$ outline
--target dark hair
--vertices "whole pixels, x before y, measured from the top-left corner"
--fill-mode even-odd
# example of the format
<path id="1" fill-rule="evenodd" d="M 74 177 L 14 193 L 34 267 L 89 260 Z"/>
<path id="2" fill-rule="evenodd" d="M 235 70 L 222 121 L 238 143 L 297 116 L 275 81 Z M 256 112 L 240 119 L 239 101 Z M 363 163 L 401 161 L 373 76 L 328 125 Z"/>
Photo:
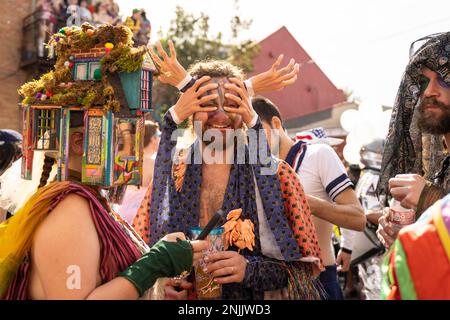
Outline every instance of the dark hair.
<path id="1" fill-rule="evenodd" d="M 159 124 L 150 120 L 146 120 L 145 123 L 145 128 L 144 143 L 144 147 L 148 146 L 148 145 L 151 141 L 152 138 L 156 133 L 159 128 Z"/>
<path id="2" fill-rule="evenodd" d="M 71 111 L 70 114 L 70 128 L 83 127 L 84 125 L 84 112 L 82 111 Z"/>
<path id="3" fill-rule="evenodd" d="M 44 159 L 44 163 L 41 175 L 40 182 L 38 188 L 40 188 L 46 186 L 48 179 L 52 170 L 52 168 L 54 164 L 56 161 L 54 158 L 46 154 Z"/>
<path id="4" fill-rule="evenodd" d="M 191 75 L 193 77 L 198 79 L 204 76 L 209 76 L 212 78 L 218 78 L 222 77 L 231 78 L 233 77 L 242 80 L 244 79 L 244 75 L 243 70 L 239 68 L 228 62 L 223 60 L 206 60 L 195 63 L 191 66 L 188 71 Z"/>
<path id="5" fill-rule="evenodd" d="M 6 169 L 8 169 L 11 164 L 22 156 L 22 151 L 20 145 L 19 145 L 22 141 L 22 136 L 17 132 L 13 130 L 3 129 L 5 130 L 0 130 L 0 175 L 2 175 Z"/>
<path id="6" fill-rule="evenodd" d="M 278 108 L 273 102 L 266 98 L 261 96 L 257 96 L 257 97 L 252 98 L 252 105 L 256 113 L 257 113 L 261 120 L 271 125 L 272 118 L 277 116 L 280 120 L 282 125 L 283 125 L 283 119 L 280 112 Z"/>

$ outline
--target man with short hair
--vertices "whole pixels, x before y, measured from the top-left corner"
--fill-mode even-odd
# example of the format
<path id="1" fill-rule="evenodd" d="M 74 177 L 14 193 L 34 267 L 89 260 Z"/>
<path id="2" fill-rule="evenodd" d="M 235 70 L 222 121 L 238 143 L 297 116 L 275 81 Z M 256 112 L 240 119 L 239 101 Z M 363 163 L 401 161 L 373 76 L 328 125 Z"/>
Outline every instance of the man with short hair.
<path id="1" fill-rule="evenodd" d="M 334 150 L 329 145 L 322 143 L 313 143 L 319 141 L 330 141 L 334 138 L 327 138 L 322 128 L 298 134 L 299 141 L 294 142 L 289 136 L 283 126 L 283 121 L 277 106 L 268 99 L 261 97 L 256 97 L 251 101 L 256 112 L 260 117 L 273 153 L 278 154 L 280 158 L 289 163 L 301 179 L 311 210 L 314 215 L 313 220 L 318 232 L 319 242 L 326 271 L 321 273 L 320 278 L 326 292 L 321 298 L 328 299 L 343 299 L 342 291 L 338 283 L 336 262 L 331 241 L 332 223 L 342 227 L 360 231 L 364 229 L 365 223 L 365 216 L 353 189 L 353 185 L 347 175 L 344 167 Z M 347 255 L 349 261 L 351 252 L 344 249 L 338 254 L 338 260 L 343 259 L 342 255 Z M 275 142 L 279 142 L 279 151 L 275 147 Z"/>
<path id="2" fill-rule="evenodd" d="M 388 192 L 405 207 L 416 210 L 416 219 L 430 206 L 450 191 L 450 156 L 444 158 L 445 150 L 450 144 L 450 32 L 425 37 L 418 41 L 427 41 L 412 55 L 403 77 L 397 96 L 392 115 L 391 123 L 384 150 L 381 176 L 378 188 L 378 193 L 387 199 Z M 378 236 L 386 247 L 390 247 L 397 236 L 398 229 L 393 228 L 391 211 L 387 209 L 379 222 Z"/>

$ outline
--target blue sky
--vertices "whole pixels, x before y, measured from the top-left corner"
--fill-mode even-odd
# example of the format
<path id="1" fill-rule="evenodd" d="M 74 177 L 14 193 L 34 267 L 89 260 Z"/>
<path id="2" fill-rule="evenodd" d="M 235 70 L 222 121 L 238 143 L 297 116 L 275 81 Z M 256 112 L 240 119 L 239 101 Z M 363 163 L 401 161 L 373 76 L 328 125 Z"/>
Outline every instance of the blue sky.
<path id="1" fill-rule="evenodd" d="M 373 103 L 388 105 L 393 104 L 401 77 L 407 63 L 410 43 L 418 38 L 435 32 L 450 31 L 450 0 L 379 0 L 375 1 L 361 0 L 296 0 L 241 0 L 239 13 L 244 18 L 253 20 L 252 28 L 242 37 L 261 40 L 284 25 L 327 75 L 338 88 L 354 90 L 355 96 Z M 134 8 L 145 8 L 152 23 L 152 41 L 157 41 L 157 30 L 161 27 L 166 30 L 174 16 L 174 9 L 178 4 L 191 13 L 204 12 L 210 16 L 211 32 L 223 31 L 225 38 L 229 35 L 229 22 L 234 12 L 233 0 L 166 0 L 162 1 L 146 0 L 116 0 L 121 8 L 121 13 L 126 15 Z"/>

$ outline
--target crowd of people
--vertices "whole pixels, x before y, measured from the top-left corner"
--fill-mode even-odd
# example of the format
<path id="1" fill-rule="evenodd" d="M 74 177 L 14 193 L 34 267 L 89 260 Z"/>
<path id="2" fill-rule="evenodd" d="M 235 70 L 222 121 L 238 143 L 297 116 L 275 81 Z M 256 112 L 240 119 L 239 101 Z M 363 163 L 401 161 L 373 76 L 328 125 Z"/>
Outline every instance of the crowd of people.
<path id="1" fill-rule="evenodd" d="M 69 18 L 71 22 L 80 25 L 84 22 L 88 22 L 92 24 L 102 24 L 104 23 L 115 24 L 120 22 L 121 18 L 119 14 L 119 6 L 112 0 L 54 0 L 39 0 L 36 5 L 36 10 L 41 12 L 42 14 L 41 18 L 49 21 L 55 25 L 60 21 L 66 23 Z M 54 33 L 56 30 L 54 29 L 49 31 Z"/>
<path id="2" fill-rule="evenodd" d="M 36 4 L 36 12 L 39 13 L 38 20 L 40 33 L 39 48 L 39 56 L 44 57 L 44 48 L 43 44 L 48 40 L 48 37 L 58 31 L 61 27 L 75 25 L 81 26 L 83 23 L 87 22 L 95 26 L 106 24 L 116 25 L 123 24 L 129 27 L 133 33 L 133 39 L 136 46 L 148 45 L 151 35 L 151 24 L 147 16 L 145 9 L 133 9 L 131 16 L 123 18 L 120 14 L 118 4 L 113 0 L 38 0 Z"/>
<path id="3" fill-rule="evenodd" d="M 159 44 L 151 54 L 163 76 L 160 81 L 179 89 L 179 100 L 166 113 L 160 125 L 150 121 L 145 124 L 143 182 L 141 188 L 127 188 L 121 204 L 110 203 L 100 190 L 80 181 L 84 121 L 81 117 L 71 116 L 69 181 L 47 183 L 48 173 L 35 194 L 21 207 L 0 217 L 6 221 L 0 225 L 0 245 L 6 248 L 0 256 L 0 296 L 7 299 L 135 299 L 141 297 L 168 299 L 200 298 L 199 281 L 189 276 L 192 267 L 201 264 L 203 273 L 212 278 L 210 289 L 220 286 L 220 299 L 345 299 L 339 272 L 352 272 L 360 277 L 361 299 L 450 299 L 450 254 L 449 157 L 447 147 L 450 142 L 450 32 L 421 39 L 419 50 L 411 49 L 411 58 L 398 91 L 387 140 L 374 141 L 362 148 L 358 177 L 349 174 L 332 146 L 344 142 L 327 136 L 322 127 L 300 132 L 294 138 L 288 135 L 279 107 L 262 94 L 292 85 L 297 79 L 300 67 L 293 59 L 283 68 L 281 55 L 269 70 L 247 79 L 241 69 L 225 61 L 208 60 L 195 63 L 187 71 L 178 63 L 174 44 L 169 41 L 169 54 Z M 187 241 L 193 227 L 206 228 L 217 214 L 224 229 L 227 250 L 209 253 L 206 240 Z M 20 157 L 20 135 L 3 129 L 0 136 L 1 174 Z M 67 290 L 66 285 L 66 266 L 75 262 L 83 269 L 80 290 Z M 141 11 L 135 10 L 126 23 L 135 33 L 143 23 Z M 333 246 L 333 226 L 340 228 L 341 238 L 337 251 Z M 107 15 L 112 4 L 111 0 L 103 7 Z M 96 6 L 82 1 L 87 11 Z M 18 267 L 10 261 L 12 256 L 17 257 Z M 9 187 L 2 182 L 0 192 Z M 158 294 L 155 288 L 160 283 L 162 288 Z"/>

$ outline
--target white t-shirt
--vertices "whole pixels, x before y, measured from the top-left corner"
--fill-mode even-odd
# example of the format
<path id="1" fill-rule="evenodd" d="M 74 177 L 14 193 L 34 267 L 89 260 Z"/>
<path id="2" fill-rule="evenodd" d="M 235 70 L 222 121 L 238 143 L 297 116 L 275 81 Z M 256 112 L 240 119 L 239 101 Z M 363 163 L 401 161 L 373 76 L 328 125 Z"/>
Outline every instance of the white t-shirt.
<path id="1" fill-rule="evenodd" d="M 353 185 L 351 181 L 348 177 L 344 166 L 335 151 L 329 146 L 325 144 L 309 144 L 297 142 L 291 149 L 286 159 L 298 174 L 305 193 L 319 198 L 326 201 L 333 202 L 340 193 Z M 314 216 L 312 217 L 317 230 L 322 256 L 325 266 L 331 265 L 335 265 L 335 259 L 334 252 L 331 240 L 333 225 L 327 221 Z"/>
<path id="2" fill-rule="evenodd" d="M 359 179 L 355 191 L 357 196 L 360 201 L 364 211 L 381 209 L 379 200 L 376 193 L 376 190 L 380 176 L 379 178 L 380 173 L 369 169 L 363 171 L 363 173 Z"/>

